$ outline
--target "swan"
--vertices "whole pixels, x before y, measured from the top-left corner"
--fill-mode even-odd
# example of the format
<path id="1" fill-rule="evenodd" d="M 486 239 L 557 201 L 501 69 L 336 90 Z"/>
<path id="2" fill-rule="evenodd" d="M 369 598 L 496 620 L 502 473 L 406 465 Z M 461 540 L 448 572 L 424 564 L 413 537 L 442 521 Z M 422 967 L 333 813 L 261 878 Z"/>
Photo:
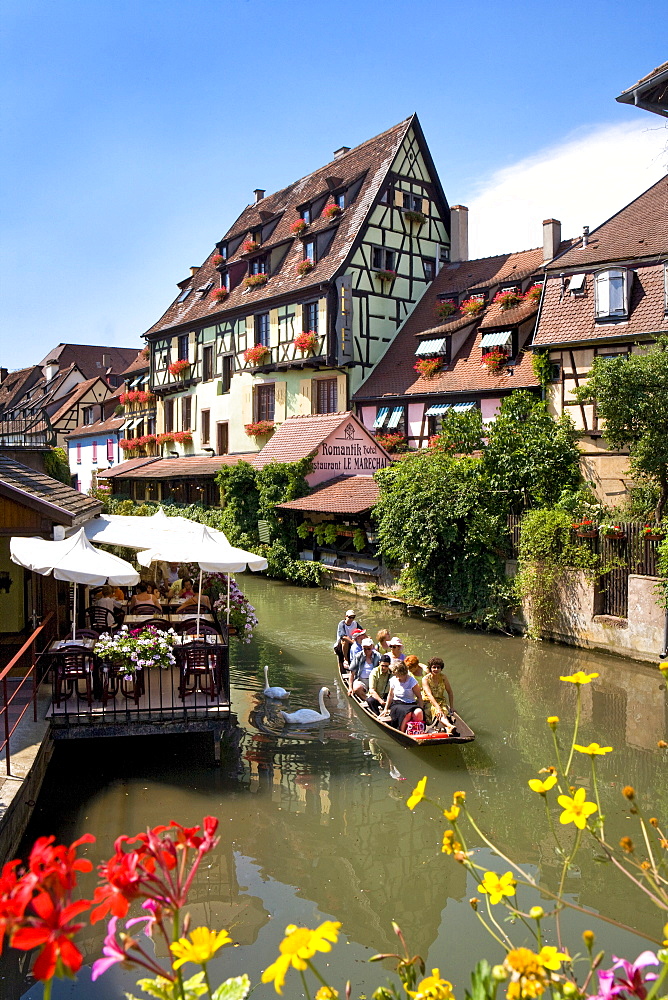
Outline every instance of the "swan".
<path id="1" fill-rule="evenodd" d="M 331 696 L 330 690 L 323 686 L 319 693 L 319 702 L 320 712 L 308 709 L 302 709 L 292 713 L 280 712 L 287 723 L 300 725 L 323 722 L 330 718 L 330 714 L 325 707 L 324 702 L 325 695 Z"/>
<path id="2" fill-rule="evenodd" d="M 280 687 L 270 687 L 268 679 L 268 665 L 264 665 L 265 686 L 263 691 L 264 697 L 279 699 L 288 698 L 291 693 Z"/>

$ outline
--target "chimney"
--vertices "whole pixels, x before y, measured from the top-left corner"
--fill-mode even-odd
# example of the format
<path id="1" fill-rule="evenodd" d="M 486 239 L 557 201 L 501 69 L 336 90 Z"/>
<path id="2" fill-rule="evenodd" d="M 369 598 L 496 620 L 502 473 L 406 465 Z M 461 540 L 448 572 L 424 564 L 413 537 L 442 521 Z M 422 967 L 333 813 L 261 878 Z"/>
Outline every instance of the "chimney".
<path id="1" fill-rule="evenodd" d="M 582 248 L 587 247 L 588 243 L 589 235 L 589 226 L 584 226 L 583 229 L 582 244 Z"/>
<path id="2" fill-rule="evenodd" d="M 265 189 L 254 189 L 255 203 L 256 204 L 263 200 L 265 196 Z"/>
<path id="3" fill-rule="evenodd" d="M 8 369 L 6 368 L 0 368 L 0 384 L 1 384 L 6 380 L 8 373 Z"/>
<path id="4" fill-rule="evenodd" d="M 112 368 L 112 360 L 110 354 L 102 354 L 102 364 L 103 368 L 108 369 Z"/>
<path id="5" fill-rule="evenodd" d="M 196 274 L 200 267 L 196 266 L 190 266 L 189 270 L 190 270 L 191 277 L 192 277 Z"/>
<path id="6" fill-rule="evenodd" d="M 335 150 L 333 154 L 335 159 L 337 159 L 341 157 L 350 151 L 351 147 L 343 146 L 336 150 Z"/>
<path id="7" fill-rule="evenodd" d="M 545 263 L 555 258 L 558 253 L 561 242 L 561 221 L 554 219 L 547 219 L 542 222 L 543 228 L 543 259 Z"/>
<path id="8" fill-rule="evenodd" d="M 450 260 L 454 262 L 468 260 L 469 255 L 468 240 L 468 207 L 461 205 L 455 205 L 450 208 L 451 216 L 451 226 L 450 237 L 451 241 L 450 252 Z"/>
<path id="9" fill-rule="evenodd" d="M 59 362 L 55 359 L 48 359 L 42 369 L 43 376 L 48 384 L 58 373 L 59 369 Z"/>

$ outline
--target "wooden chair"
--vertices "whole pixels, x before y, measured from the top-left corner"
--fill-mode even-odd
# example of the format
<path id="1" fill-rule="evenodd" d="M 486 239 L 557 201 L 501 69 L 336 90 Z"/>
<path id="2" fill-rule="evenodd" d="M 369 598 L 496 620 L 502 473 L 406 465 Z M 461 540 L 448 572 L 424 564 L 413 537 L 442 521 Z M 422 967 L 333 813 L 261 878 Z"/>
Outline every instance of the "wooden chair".
<path id="1" fill-rule="evenodd" d="M 92 605 L 85 610 L 89 620 L 89 626 L 99 633 L 103 632 L 107 632 L 115 628 L 117 624 L 114 614 L 106 607 L 99 605 Z"/>
<path id="2" fill-rule="evenodd" d="M 197 619 L 191 619 L 181 623 L 177 623 L 175 630 L 181 634 L 188 634 L 211 635 L 220 636 L 219 631 L 209 623 L 202 621 L 198 624 Z"/>
<path id="3" fill-rule="evenodd" d="M 180 678 L 179 693 L 182 700 L 189 694 L 195 693 L 205 679 L 208 683 L 208 693 L 211 699 L 215 699 L 220 690 L 222 671 L 222 648 L 208 643 L 193 642 L 181 647 L 180 666 Z M 187 686 L 190 678 L 194 678 L 194 683 L 192 687 Z"/>
<path id="4" fill-rule="evenodd" d="M 75 636 L 71 630 L 65 637 L 65 640 L 69 640 L 83 638 L 88 638 L 97 641 L 100 636 L 100 632 L 91 628 L 77 628 Z"/>
<path id="5" fill-rule="evenodd" d="M 144 622 L 131 624 L 130 627 L 139 628 L 143 629 L 149 627 L 159 630 L 167 631 L 172 627 L 170 623 L 163 618 L 149 618 Z"/>
<path id="6" fill-rule="evenodd" d="M 86 696 L 89 708 L 92 706 L 92 691 L 93 657 L 91 651 L 85 647 L 72 645 L 60 651 L 57 657 L 55 672 L 55 698 L 56 706 L 59 707 L 63 696 L 63 685 L 68 686 L 69 690 L 65 695 L 65 699 L 76 691 L 78 700 L 79 694 L 78 682 L 82 679 L 86 681 Z"/>
<path id="7" fill-rule="evenodd" d="M 128 614 L 134 615 L 156 617 L 162 615 L 162 609 L 152 603 L 139 603 L 128 609 Z"/>

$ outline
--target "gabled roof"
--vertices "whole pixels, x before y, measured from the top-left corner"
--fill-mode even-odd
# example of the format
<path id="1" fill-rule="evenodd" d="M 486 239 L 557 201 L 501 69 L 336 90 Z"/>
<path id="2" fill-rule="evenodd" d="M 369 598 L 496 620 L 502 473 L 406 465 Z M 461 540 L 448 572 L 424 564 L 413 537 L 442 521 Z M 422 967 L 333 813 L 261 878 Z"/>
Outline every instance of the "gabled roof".
<path id="1" fill-rule="evenodd" d="M 377 502 L 379 495 L 379 486 L 371 476 L 341 476 L 314 490 L 307 496 L 276 505 L 278 509 L 310 512 L 352 514 L 360 514 L 372 508 Z"/>
<path id="2" fill-rule="evenodd" d="M 651 112 L 668 117 L 668 61 L 653 70 L 619 95 L 616 100 L 621 103 L 633 104 Z"/>
<path id="3" fill-rule="evenodd" d="M 254 456 L 251 463 L 256 468 L 262 468 L 271 461 L 282 462 L 296 462 L 317 451 L 321 444 L 345 422 L 356 422 L 366 435 L 370 435 L 368 431 L 361 423 L 354 414 L 348 411 L 319 415 L 301 415 L 291 416 L 282 423 L 260 453 Z"/>
<path id="4" fill-rule="evenodd" d="M 405 136 L 413 124 L 421 137 L 421 131 L 415 115 L 356 147 L 298 181 L 246 208 L 226 233 L 224 240 L 243 234 L 278 216 L 278 224 L 268 240 L 262 246 L 262 252 L 283 243 L 288 253 L 279 269 L 264 286 L 250 291 L 243 289 L 243 283 L 232 289 L 222 308 L 208 293 L 203 297 L 196 290 L 212 282 L 218 287 L 218 273 L 212 262 L 216 248 L 189 281 L 180 283 L 184 288 L 189 283 L 194 290 L 181 304 L 176 299 L 159 321 L 146 332 L 152 334 L 178 326 L 243 308 L 251 312 L 263 300 L 298 291 L 332 280 L 347 259 Z M 303 259 L 302 239 L 291 234 L 290 228 L 299 218 L 299 206 L 309 203 L 333 189 L 348 187 L 361 178 L 363 182 L 354 202 L 345 208 L 338 220 L 331 222 L 320 216 L 307 230 L 309 236 L 331 228 L 335 234 L 330 249 L 307 276 L 299 278 L 296 265 Z M 247 260 L 238 249 L 226 261 L 231 272 L 245 273 Z"/>
<path id="5" fill-rule="evenodd" d="M 86 379 L 99 375 L 104 375 L 107 369 L 103 364 L 103 356 L 107 355 L 111 362 L 110 367 L 111 373 L 116 374 L 123 372 L 136 356 L 138 347 L 120 347 L 93 345 L 67 344 L 60 343 L 48 352 L 43 360 L 39 362 L 40 367 L 45 365 L 47 361 L 52 359 L 57 360 L 61 368 L 68 368 L 75 363 Z"/>
<path id="6" fill-rule="evenodd" d="M 132 374 L 149 369 L 149 360 L 144 353 L 146 348 L 139 350 L 135 359 L 123 370 L 122 374 L 126 376 Z M 122 386 L 120 391 L 123 391 Z"/>
<path id="7" fill-rule="evenodd" d="M 110 417 L 104 420 L 89 424 L 80 425 L 68 432 L 70 441 L 75 437 L 79 437 L 92 436 L 119 430 L 125 421 L 125 417 Z"/>
<path id="8" fill-rule="evenodd" d="M 193 477 L 214 477 L 223 466 L 237 464 L 240 460 L 249 461 L 257 457 L 257 453 L 249 454 L 232 454 L 209 457 L 195 456 L 188 456 L 176 458 L 162 458 L 158 457 L 133 459 L 98 474 L 98 478 L 103 476 L 108 478 L 159 479 L 175 479 Z"/>
<path id="9" fill-rule="evenodd" d="M 86 380 L 77 384 L 72 393 L 68 395 L 62 404 L 51 416 L 51 422 L 54 427 L 61 418 L 75 405 L 76 405 L 97 382 L 101 382 L 104 387 L 109 388 L 108 384 L 100 375 Z"/>
<path id="10" fill-rule="evenodd" d="M 586 248 L 582 246 L 581 240 L 571 249 L 547 265 L 549 271 L 560 271 L 570 268 L 576 268 L 613 262 L 619 262 L 668 254 L 668 174 L 588 235 Z"/>
<path id="11" fill-rule="evenodd" d="M 35 365 L 9 373 L 0 386 L 0 413 L 12 408 L 14 404 L 18 401 L 27 389 L 32 387 L 42 376 L 39 366 Z"/>
<path id="12" fill-rule="evenodd" d="M 6 456 L 0 455 L 0 494 L 17 503 L 39 512 L 44 517 L 53 522 L 70 526 L 83 523 L 102 511 L 102 503 L 46 475 L 24 465 Z"/>

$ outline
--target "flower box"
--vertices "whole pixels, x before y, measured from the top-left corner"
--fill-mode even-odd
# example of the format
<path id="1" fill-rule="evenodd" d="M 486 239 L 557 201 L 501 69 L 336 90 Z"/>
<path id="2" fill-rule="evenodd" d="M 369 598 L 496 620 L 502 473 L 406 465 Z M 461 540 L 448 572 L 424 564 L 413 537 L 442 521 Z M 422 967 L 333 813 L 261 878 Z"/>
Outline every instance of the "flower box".
<path id="1" fill-rule="evenodd" d="M 375 272 L 377 278 L 378 278 L 382 281 L 393 281 L 397 276 L 396 272 L 389 270 L 379 270 Z"/>
<path id="2" fill-rule="evenodd" d="M 251 239 L 246 239 L 241 244 L 239 252 L 244 255 L 252 253 L 259 249 L 260 244 Z"/>
<path id="3" fill-rule="evenodd" d="M 498 373 L 501 369 L 507 360 L 507 356 L 502 351 L 494 350 L 483 355 L 481 359 L 481 364 L 487 367 L 492 373 Z"/>
<path id="4" fill-rule="evenodd" d="M 528 301 L 538 301 L 541 297 L 543 285 L 539 284 L 533 284 L 527 291 L 524 296 L 524 299 Z"/>
<path id="5" fill-rule="evenodd" d="M 179 431 L 173 432 L 173 440 L 175 443 L 184 444 L 192 443 L 192 431 L 189 430 L 185 431 Z"/>
<path id="6" fill-rule="evenodd" d="M 494 297 L 493 302 L 499 304 L 503 311 L 514 307 L 520 304 L 522 297 L 519 291 L 506 291 L 504 292 L 498 292 Z"/>
<path id="7" fill-rule="evenodd" d="M 485 307 L 485 299 L 470 298 L 463 301 L 460 306 L 460 309 L 463 314 L 469 316 L 477 316 Z"/>
<path id="8" fill-rule="evenodd" d="M 306 231 L 308 227 L 308 223 L 303 219 L 297 219 L 290 227 L 290 233 L 296 236 L 300 235 Z"/>
<path id="9" fill-rule="evenodd" d="M 224 301 L 228 298 L 229 294 L 229 290 L 224 287 L 220 287 L 215 289 L 211 291 L 211 296 L 215 301 L 219 303 Z"/>
<path id="10" fill-rule="evenodd" d="M 302 277 L 311 271 L 315 267 L 314 262 L 310 258 L 306 258 L 299 262 L 296 269 L 298 273 Z"/>
<path id="11" fill-rule="evenodd" d="M 190 367 L 190 361 L 186 359 L 180 359 L 171 363 L 168 368 L 170 374 L 175 377 L 184 374 L 186 370 Z"/>
<path id="12" fill-rule="evenodd" d="M 458 305 L 452 302 L 442 301 L 437 303 L 436 312 L 437 316 L 441 319 L 447 319 L 455 315 L 459 310 Z"/>
<path id="13" fill-rule="evenodd" d="M 295 349 L 301 351 L 303 354 L 314 353 L 319 343 L 319 339 L 318 334 L 314 331 L 305 331 L 298 335 L 293 342 Z"/>
<path id="14" fill-rule="evenodd" d="M 244 286 L 249 289 L 260 287 L 264 285 L 268 282 L 268 275 L 264 274 L 257 274 L 253 275 L 248 275 L 244 280 Z"/>
<path id="15" fill-rule="evenodd" d="M 244 358 L 247 364 L 248 363 L 256 365 L 261 363 L 266 356 L 270 354 L 270 348 L 261 344 L 257 344 L 249 348 L 244 353 Z"/>
<path id="16" fill-rule="evenodd" d="M 248 436 L 258 437 L 272 433 L 275 428 L 275 421 L 263 420 L 245 425 L 245 431 Z"/>
<path id="17" fill-rule="evenodd" d="M 166 444 L 170 444 L 174 443 L 175 437 L 173 432 L 165 432 L 157 435 L 157 444 L 161 445 Z"/>
<path id="18" fill-rule="evenodd" d="M 376 433 L 375 438 L 379 445 L 390 453 L 401 453 L 407 451 L 408 446 L 406 436 L 400 433 Z"/>
<path id="19" fill-rule="evenodd" d="M 443 358 L 431 358 L 418 360 L 414 366 L 414 370 L 422 376 L 426 378 L 432 378 L 441 369 L 443 362 Z"/>
<path id="20" fill-rule="evenodd" d="M 403 213 L 405 219 L 409 222 L 420 226 L 425 224 L 426 220 L 425 216 L 422 212 L 410 210 L 405 210 Z"/>
<path id="21" fill-rule="evenodd" d="M 224 259 L 221 254 L 217 253 L 212 258 L 212 263 L 214 267 L 218 267 L 224 263 Z"/>
<path id="22" fill-rule="evenodd" d="M 341 215 L 342 211 L 341 207 L 335 203 L 330 203 L 323 209 L 322 216 L 326 219 L 330 220 L 335 218 Z"/>

